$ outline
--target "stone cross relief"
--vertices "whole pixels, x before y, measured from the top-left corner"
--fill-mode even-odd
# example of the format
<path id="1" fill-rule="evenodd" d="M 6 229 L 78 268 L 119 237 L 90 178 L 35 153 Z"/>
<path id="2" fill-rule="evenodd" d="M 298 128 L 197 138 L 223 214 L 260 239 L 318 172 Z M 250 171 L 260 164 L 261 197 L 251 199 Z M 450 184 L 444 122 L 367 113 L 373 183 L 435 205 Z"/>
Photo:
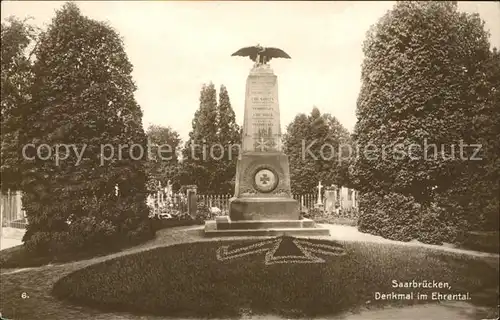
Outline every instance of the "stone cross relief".
<path id="1" fill-rule="evenodd" d="M 258 144 L 257 148 L 260 148 L 261 153 L 262 152 L 266 151 L 266 149 L 268 141 L 266 141 L 262 136 L 259 141 L 256 143 Z"/>
<path id="2" fill-rule="evenodd" d="M 278 139 L 274 140 L 272 139 L 274 138 L 267 139 L 263 137 L 261 137 L 258 139 L 256 139 L 256 144 L 255 148 L 259 150 L 260 152 L 264 152 L 270 150 L 270 149 L 275 150 L 281 150 L 281 140 L 278 135 Z M 273 144 L 275 145 L 273 148 Z"/>
<path id="3" fill-rule="evenodd" d="M 270 181 L 270 179 L 267 175 L 267 174 L 264 173 L 260 178 L 260 180 L 264 186 L 265 185 Z"/>

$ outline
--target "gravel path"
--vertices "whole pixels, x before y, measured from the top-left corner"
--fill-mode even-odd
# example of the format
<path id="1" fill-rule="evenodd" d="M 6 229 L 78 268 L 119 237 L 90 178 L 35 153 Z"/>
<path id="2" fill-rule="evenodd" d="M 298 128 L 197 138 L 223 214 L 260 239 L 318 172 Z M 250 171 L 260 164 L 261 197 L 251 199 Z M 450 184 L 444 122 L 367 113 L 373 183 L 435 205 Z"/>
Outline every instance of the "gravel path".
<path id="1" fill-rule="evenodd" d="M 13 305 L 8 306 L 1 303 L 3 316 L 9 319 L 22 320 L 49 319 L 56 320 L 79 319 L 114 320 L 165 319 L 174 319 L 169 317 L 137 316 L 125 313 L 103 313 L 89 308 L 72 305 L 54 298 L 50 293 L 55 282 L 62 277 L 74 271 L 90 265 L 121 256 L 169 245 L 188 242 L 207 241 L 215 241 L 215 239 L 201 237 L 201 226 L 193 227 L 180 227 L 162 230 L 157 233 L 156 239 L 141 245 L 111 255 L 57 265 L 49 265 L 35 268 L 15 269 L 2 269 L 0 277 L 2 295 L 10 301 L 14 301 Z M 437 305 L 428 305 L 400 308 L 394 308 L 372 311 L 365 311 L 355 314 L 349 313 L 328 319 L 359 320 L 363 319 L 370 320 L 380 319 L 417 320 L 423 319 L 434 320 L 448 319 L 465 320 L 478 319 L 476 314 L 480 311 L 477 307 L 466 303 L 449 303 Z M 361 241 L 399 243 L 373 236 L 360 233 L 353 227 L 325 225 L 331 229 L 332 238 L 347 241 Z M 273 316 L 248 316 L 243 318 L 245 319 L 281 319 Z M 439 246 L 431 246 L 450 251 L 456 251 L 456 249 Z M 475 255 L 492 255 L 476 252 L 466 252 Z M 29 298 L 21 298 L 24 292 Z M 423 245 L 418 243 L 405 245 Z"/>
<path id="2" fill-rule="evenodd" d="M 329 239 L 333 239 L 343 241 L 358 241 L 390 244 L 408 246 L 414 246 L 430 248 L 432 249 L 463 254 L 480 257 L 500 257 L 500 255 L 495 253 L 489 253 L 477 251 L 461 249 L 456 248 L 453 244 L 435 245 L 431 245 L 422 243 L 417 241 L 404 242 L 386 239 L 382 237 L 359 232 L 356 227 L 340 225 L 318 224 L 320 226 L 330 229 L 330 235 Z"/>

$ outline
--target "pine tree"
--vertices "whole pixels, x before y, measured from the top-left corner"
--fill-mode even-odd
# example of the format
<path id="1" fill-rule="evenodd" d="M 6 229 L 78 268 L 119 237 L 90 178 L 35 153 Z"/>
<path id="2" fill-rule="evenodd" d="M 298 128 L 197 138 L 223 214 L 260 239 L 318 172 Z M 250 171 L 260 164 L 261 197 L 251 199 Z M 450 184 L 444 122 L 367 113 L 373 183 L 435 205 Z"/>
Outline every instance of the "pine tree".
<path id="1" fill-rule="evenodd" d="M 217 163 L 217 182 L 215 183 L 217 191 L 224 194 L 230 193 L 234 191 L 234 180 L 236 172 L 236 164 L 241 143 L 240 128 L 236 122 L 235 114 L 230 102 L 229 95 L 225 86 L 221 85 L 219 94 L 218 115 L 217 128 L 218 126 L 218 143 L 224 148 L 220 151 L 225 155 Z M 219 156 L 218 151 L 213 153 L 218 157 Z"/>
<path id="2" fill-rule="evenodd" d="M 200 95 L 200 103 L 199 108 L 195 113 L 192 123 L 192 130 L 189 134 L 189 138 L 182 152 L 183 156 L 182 167 L 179 177 L 181 184 L 196 184 L 200 193 L 212 192 L 215 185 L 217 170 L 216 161 L 210 157 L 210 150 L 217 142 L 217 101 L 216 90 L 213 83 L 211 83 L 202 87 Z"/>
<path id="3" fill-rule="evenodd" d="M 35 148 L 28 148 L 26 153 L 33 159 L 24 163 L 26 175 L 23 179 L 23 202 L 29 222 L 24 240 L 29 249 L 42 253 L 58 254 L 63 252 L 91 248 L 101 245 L 105 247 L 151 238 L 153 234 L 148 221 L 148 210 L 145 203 L 146 191 L 145 157 L 141 157 L 140 149 L 146 152 L 146 138 L 142 125 L 142 113 L 134 98 L 135 86 L 131 77 L 132 67 L 124 51 L 122 41 L 117 33 L 109 25 L 84 17 L 75 3 L 67 3 L 58 11 L 47 31 L 43 33 L 36 51 L 37 59 L 33 67 L 35 80 L 31 90 L 32 101 L 24 111 L 27 128 L 21 138 L 24 144 L 40 145 L 45 144 L 50 147 L 37 155 Z M 70 146 L 69 150 L 62 147 L 57 146 Z M 120 189 L 117 195 L 115 185 Z"/>

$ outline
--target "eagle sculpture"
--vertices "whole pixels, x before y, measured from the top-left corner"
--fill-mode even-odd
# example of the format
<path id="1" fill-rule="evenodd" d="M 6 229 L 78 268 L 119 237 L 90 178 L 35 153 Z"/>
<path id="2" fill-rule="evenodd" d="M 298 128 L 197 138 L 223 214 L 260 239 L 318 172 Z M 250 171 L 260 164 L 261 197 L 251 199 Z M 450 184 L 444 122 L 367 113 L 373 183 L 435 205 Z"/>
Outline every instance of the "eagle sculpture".
<path id="1" fill-rule="evenodd" d="M 265 64 L 273 58 L 281 58 L 292 59 L 287 53 L 282 50 L 278 48 L 268 47 L 263 47 L 260 45 L 256 46 L 246 47 L 239 50 L 232 54 L 232 56 L 247 56 L 253 61 L 257 64 Z"/>

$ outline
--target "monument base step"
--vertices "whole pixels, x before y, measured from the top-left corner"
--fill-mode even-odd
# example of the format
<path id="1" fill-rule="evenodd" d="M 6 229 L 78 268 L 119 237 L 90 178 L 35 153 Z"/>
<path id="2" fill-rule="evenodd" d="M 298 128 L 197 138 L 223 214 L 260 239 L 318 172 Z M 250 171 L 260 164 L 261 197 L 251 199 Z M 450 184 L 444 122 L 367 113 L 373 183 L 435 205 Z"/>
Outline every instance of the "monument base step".
<path id="1" fill-rule="evenodd" d="M 268 197 L 257 197 L 253 198 L 231 198 L 229 202 L 229 214 L 232 221 L 237 221 L 255 220 L 259 221 L 266 220 L 298 220 L 300 215 L 299 210 L 299 205 L 298 201 L 292 198 Z"/>
<path id="2" fill-rule="evenodd" d="M 206 220 L 204 234 L 208 237 L 241 236 L 278 236 L 282 235 L 297 236 L 330 236 L 329 229 L 325 228 L 317 228 L 313 220 L 308 219 L 298 220 L 244 220 L 232 221 L 226 216 L 222 217 L 217 217 L 216 220 L 207 221 Z"/>
<path id="3" fill-rule="evenodd" d="M 232 220 L 227 216 L 216 217 L 215 221 L 218 229 L 258 229 L 281 228 L 314 228 L 315 224 L 313 220 L 309 219 L 297 220 L 277 220 L 273 219 L 265 220 Z"/>

